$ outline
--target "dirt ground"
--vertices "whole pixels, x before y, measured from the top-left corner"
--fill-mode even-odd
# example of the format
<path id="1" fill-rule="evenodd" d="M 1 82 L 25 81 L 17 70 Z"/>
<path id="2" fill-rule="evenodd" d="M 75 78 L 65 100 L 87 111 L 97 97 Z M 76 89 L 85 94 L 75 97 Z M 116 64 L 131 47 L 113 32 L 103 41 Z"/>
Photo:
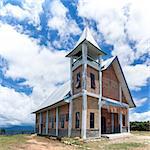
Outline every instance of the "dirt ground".
<path id="1" fill-rule="evenodd" d="M 32 136 L 28 136 L 28 138 L 27 143 L 18 150 L 75 150 L 75 148 L 71 146 L 67 145 L 64 144 L 58 141 L 59 140 L 48 139 L 44 137 L 38 137 L 35 135 L 30 135 Z"/>
<path id="2" fill-rule="evenodd" d="M 77 139 L 78 140 L 70 139 L 63 139 L 61 142 L 57 140 L 49 139 L 42 137 L 38 137 L 35 135 L 29 136 L 27 142 L 22 150 L 26 149 L 27 150 L 76 150 L 80 149 L 97 150 L 150 150 L 150 138 L 149 134 L 139 134 L 139 132 L 137 133 L 131 134 L 131 136 L 129 137 L 122 138 L 110 140 L 108 139 L 103 139 L 103 138 L 97 141 L 94 141 L 84 142 Z M 67 144 L 64 144 L 65 143 Z"/>
<path id="3" fill-rule="evenodd" d="M 150 132 L 133 132 L 129 137 L 125 137 L 116 139 L 111 139 L 102 138 L 97 140 L 85 142 L 82 140 L 78 138 L 64 138 L 60 141 L 59 141 L 55 139 L 50 139 L 45 137 L 41 137 L 36 135 L 25 135 L 5 136 L 0 136 L 0 150 L 150 150 Z"/>

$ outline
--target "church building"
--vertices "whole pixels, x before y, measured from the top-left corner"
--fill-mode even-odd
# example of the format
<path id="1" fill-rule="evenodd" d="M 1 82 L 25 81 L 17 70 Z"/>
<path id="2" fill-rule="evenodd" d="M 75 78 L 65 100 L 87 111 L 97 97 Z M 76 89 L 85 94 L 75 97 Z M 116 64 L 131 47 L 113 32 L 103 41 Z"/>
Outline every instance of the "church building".
<path id="1" fill-rule="evenodd" d="M 130 132 L 129 117 L 129 108 L 136 107 L 133 100 L 124 75 L 121 66 L 117 57 L 113 57 L 108 59 L 104 61 L 102 59 L 106 54 L 99 46 L 94 39 L 88 27 L 85 28 L 80 38 L 74 48 L 66 57 L 70 59 L 70 80 L 59 87 L 48 98 L 38 109 L 34 112 L 36 116 L 36 131 L 38 135 L 45 135 L 63 137 L 80 137 L 84 139 L 91 138 L 100 138 L 104 134 L 112 134 L 119 133 Z"/>

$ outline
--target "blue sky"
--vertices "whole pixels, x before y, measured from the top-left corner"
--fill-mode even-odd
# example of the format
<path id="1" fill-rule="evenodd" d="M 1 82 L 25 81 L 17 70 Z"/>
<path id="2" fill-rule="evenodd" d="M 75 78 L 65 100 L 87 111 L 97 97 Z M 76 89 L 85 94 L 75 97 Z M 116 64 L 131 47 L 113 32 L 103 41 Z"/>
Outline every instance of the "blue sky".
<path id="1" fill-rule="evenodd" d="M 100 0 L 91 1 L 85 0 L 74 0 L 70 1 L 66 0 L 1 0 L 0 3 L 0 111 L 0 126 L 27 124 L 34 124 L 34 116 L 29 113 L 44 101 L 50 94 L 54 90 L 61 84 L 65 82 L 69 79 L 69 60 L 64 57 L 74 46 L 83 30 L 85 25 L 85 21 L 88 20 L 88 24 L 93 35 L 101 48 L 108 54 L 108 55 L 102 59 L 106 59 L 112 56 L 118 56 L 134 100 L 137 105 L 137 108 L 130 111 L 131 114 L 130 121 L 146 120 L 150 119 L 150 52 L 150 33 L 149 29 L 150 23 L 150 18 L 146 14 L 150 13 L 148 0 L 144 0 L 142 3 L 138 1 L 132 0 L 125 1 L 121 0 L 117 0 L 112 3 L 107 0 L 104 1 Z"/>

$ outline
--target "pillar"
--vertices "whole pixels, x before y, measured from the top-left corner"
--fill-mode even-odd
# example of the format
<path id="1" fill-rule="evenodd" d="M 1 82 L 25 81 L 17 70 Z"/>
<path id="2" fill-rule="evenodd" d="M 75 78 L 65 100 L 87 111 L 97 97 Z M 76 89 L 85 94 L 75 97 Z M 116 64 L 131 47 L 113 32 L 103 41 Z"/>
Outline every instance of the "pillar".
<path id="1" fill-rule="evenodd" d="M 86 139 L 86 132 L 87 116 L 87 96 L 86 83 L 87 67 L 87 45 L 88 44 L 84 43 L 82 45 L 82 59 L 83 63 L 82 76 L 82 122 L 81 137 L 84 139 Z"/>
<path id="2" fill-rule="evenodd" d="M 46 118 L 46 135 L 48 135 L 48 124 L 49 120 L 48 117 L 49 119 L 48 115 L 48 111 L 47 109 Z"/>
<path id="3" fill-rule="evenodd" d="M 128 131 L 130 134 L 130 126 L 129 113 L 129 107 L 128 105 L 127 112 L 127 121 Z"/>
<path id="4" fill-rule="evenodd" d="M 43 133 L 42 132 L 41 129 L 42 117 L 42 113 L 40 111 L 40 117 L 39 121 L 40 119 L 39 124 L 39 134 Z"/>
<path id="5" fill-rule="evenodd" d="M 122 113 L 120 111 L 120 133 L 122 133 Z"/>
<path id="6" fill-rule="evenodd" d="M 99 56 L 99 61 L 98 59 L 99 65 L 99 137 L 101 137 L 101 107 L 102 93 L 102 78 L 101 65 L 101 56 Z"/>
<path id="7" fill-rule="evenodd" d="M 110 114 L 112 115 L 111 119 L 112 117 L 112 133 L 114 133 L 114 113 Z"/>
<path id="8" fill-rule="evenodd" d="M 58 107 L 56 107 L 56 136 L 58 136 L 58 126 L 59 125 L 58 122 L 59 124 L 58 120 L 59 122 L 58 117 L 59 117 L 58 112 Z"/>
<path id="9" fill-rule="evenodd" d="M 71 135 L 72 125 L 72 94 L 73 96 L 72 89 L 72 70 L 73 58 L 70 58 L 70 85 L 71 89 L 70 92 L 71 96 L 69 104 L 69 117 L 68 130 L 68 137 L 72 136 Z"/>

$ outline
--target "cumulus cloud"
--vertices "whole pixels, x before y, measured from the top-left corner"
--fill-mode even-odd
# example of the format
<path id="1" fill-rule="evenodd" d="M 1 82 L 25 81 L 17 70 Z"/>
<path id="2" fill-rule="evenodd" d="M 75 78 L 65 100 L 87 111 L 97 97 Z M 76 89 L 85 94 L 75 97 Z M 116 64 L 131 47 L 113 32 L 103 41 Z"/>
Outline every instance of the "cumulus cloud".
<path id="1" fill-rule="evenodd" d="M 135 103 L 137 107 L 143 106 L 147 101 L 148 103 L 148 98 L 146 97 L 139 99 L 134 99 Z"/>
<path id="2" fill-rule="evenodd" d="M 17 29 L 7 24 L 2 24 L 1 22 L 0 27 L 0 39 L 1 43 L 0 52 L 1 57 L 2 57 L 7 60 L 8 64 L 8 68 L 5 72 L 5 76 L 10 77 L 13 79 L 24 78 L 26 79 L 26 82 L 22 84 L 26 84 L 33 88 L 33 91 L 30 97 L 25 96 L 27 97 L 21 95 L 14 91 L 5 88 L 5 90 L 2 90 L 2 94 L 4 91 L 6 94 L 7 90 L 9 90 L 8 93 L 10 93 L 8 97 L 8 102 L 10 105 L 6 108 L 11 109 L 14 111 L 22 111 L 21 109 L 15 110 L 12 108 L 15 106 L 11 105 L 11 98 L 15 99 L 14 95 L 13 94 L 17 95 L 17 98 L 16 103 L 13 104 L 18 106 L 19 100 L 19 99 L 25 101 L 26 97 L 27 98 L 26 103 L 30 105 L 30 99 L 33 103 L 32 104 L 32 109 L 34 109 L 47 98 L 50 94 L 56 87 L 57 83 L 62 83 L 69 79 L 69 60 L 65 58 L 66 52 L 64 51 L 57 51 L 53 49 L 50 47 L 49 49 L 38 45 L 38 41 L 34 39 L 30 38 L 26 35 L 17 31 Z M 0 106 L 4 106 L 5 102 L 1 101 L 0 102 Z M 24 103 L 19 104 L 23 107 Z M 23 110 L 29 112 L 29 109 L 25 110 Z M 23 108 L 26 109 L 27 107 Z"/>
<path id="3" fill-rule="evenodd" d="M 131 110 L 130 114 L 129 118 L 130 116 L 130 121 L 149 121 L 150 115 L 150 111 L 142 112 L 143 113 L 132 112 Z"/>
<path id="4" fill-rule="evenodd" d="M 74 35 L 78 35 L 81 31 L 77 24 L 74 20 L 70 18 L 69 20 L 67 17 L 68 9 L 62 4 L 60 0 L 52 0 L 52 2 L 47 1 L 49 2 L 49 16 L 48 25 L 50 29 L 57 30 L 60 37 L 60 39 L 55 41 L 54 42 L 55 47 L 59 48 L 63 47 L 61 46 L 67 44 L 70 42 L 66 43 L 66 42 L 71 39 L 71 34 Z M 73 40 L 69 46 L 73 46 L 72 45 L 74 41 Z"/>
<path id="5" fill-rule="evenodd" d="M 149 65 L 148 67 L 150 56 L 150 43 L 149 45 L 150 33 L 149 29 L 150 23 L 150 19 L 148 15 L 144 15 L 150 13 L 149 5 L 149 1 L 145 0 L 141 2 L 142 1 L 130 0 L 118 0 L 114 1 L 104 0 L 106 1 L 100 0 L 91 1 L 87 0 L 80 0 L 78 3 L 78 14 L 83 17 L 87 18 L 96 22 L 98 31 L 102 33 L 106 42 L 107 43 L 113 45 L 114 49 L 111 53 L 113 55 L 117 55 L 122 65 L 126 75 L 128 83 L 129 83 L 130 87 L 134 90 L 140 89 L 142 86 L 146 86 L 150 77 L 149 70 Z M 143 63 L 140 65 L 135 65 L 134 62 L 139 60 Z"/>
<path id="6" fill-rule="evenodd" d="M 12 89 L 6 87 L 0 86 L 0 111 L 0 126 L 13 125 L 18 125 L 23 123 L 27 124 L 31 124 L 35 122 L 34 121 L 33 115 L 30 114 L 32 110 L 32 102 L 30 98 L 24 94 L 16 92 L 14 91 L 16 90 Z"/>
<path id="7" fill-rule="evenodd" d="M 124 70 L 125 75 L 129 85 L 131 89 L 138 90 L 140 90 L 141 86 L 145 86 L 147 85 L 150 78 L 150 66 L 145 64 L 139 64 L 132 66 L 133 65 L 127 66 L 126 66 L 123 68 Z"/>
<path id="8" fill-rule="evenodd" d="M 3 4 L 3 2 L 1 2 L 2 7 L 1 5 L 0 9 L 1 7 L 0 12 L 0 16 L 6 17 L 11 16 L 9 17 L 13 17 L 21 21 L 26 20 L 30 23 L 36 26 L 39 25 L 40 25 L 40 15 L 43 11 L 42 5 L 45 0 L 37 0 L 39 1 L 31 0 L 23 0 L 22 5 L 22 7 L 8 3 L 6 5 L 2 5 Z"/>

